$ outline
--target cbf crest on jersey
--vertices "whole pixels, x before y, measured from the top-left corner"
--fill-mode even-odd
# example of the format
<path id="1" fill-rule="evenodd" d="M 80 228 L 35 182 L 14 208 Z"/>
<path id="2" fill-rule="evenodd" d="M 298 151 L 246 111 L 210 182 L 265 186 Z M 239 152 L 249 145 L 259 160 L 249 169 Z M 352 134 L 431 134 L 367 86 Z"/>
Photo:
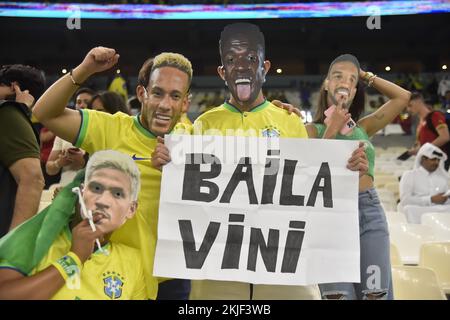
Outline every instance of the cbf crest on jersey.
<path id="1" fill-rule="evenodd" d="M 271 126 L 266 126 L 262 131 L 262 136 L 265 137 L 279 137 L 280 135 L 280 133 L 278 129 L 274 126 L 269 125 Z"/>
<path id="2" fill-rule="evenodd" d="M 123 281 L 124 279 L 117 273 L 108 271 L 102 275 L 105 277 L 103 278 L 104 286 L 104 293 L 111 299 L 119 299 L 122 295 L 122 291 L 124 283 Z"/>

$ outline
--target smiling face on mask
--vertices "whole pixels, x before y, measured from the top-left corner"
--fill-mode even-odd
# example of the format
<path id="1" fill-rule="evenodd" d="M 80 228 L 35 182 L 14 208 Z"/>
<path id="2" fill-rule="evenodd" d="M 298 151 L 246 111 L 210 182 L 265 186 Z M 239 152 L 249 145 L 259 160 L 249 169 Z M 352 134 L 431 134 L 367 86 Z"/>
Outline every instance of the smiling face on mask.
<path id="1" fill-rule="evenodd" d="M 138 96 L 142 104 L 141 123 L 149 130 L 157 136 L 162 136 L 171 131 L 178 121 L 182 113 L 187 111 L 189 101 L 188 100 L 189 79 L 186 73 L 174 67 L 165 66 L 155 69 L 151 74 L 147 88 L 139 86 L 137 90 Z"/>
<path id="2" fill-rule="evenodd" d="M 357 85 L 359 77 L 359 71 L 357 67 L 354 63 L 347 61 L 342 61 L 334 64 L 330 69 L 329 73 L 325 82 L 325 89 L 327 92 L 327 101 L 329 106 L 334 105 L 339 101 L 343 101 L 344 103 L 343 107 L 349 108 L 351 105 L 355 96 L 357 89 Z"/>
<path id="3" fill-rule="evenodd" d="M 224 39 L 221 45 L 221 56 L 223 65 L 218 67 L 218 72 L 221 78 L 225 80 L 231 95 L 230 103 L 238 107 L 250 108 L 261 104 L 264 100 L 261 89 L 262 85 L 265 80 L 265 76 L 270 67 L 270 62 L 264 59 L 264 52 L 263 47 L 257 40 L 245 34 L 237 34 Z"/>

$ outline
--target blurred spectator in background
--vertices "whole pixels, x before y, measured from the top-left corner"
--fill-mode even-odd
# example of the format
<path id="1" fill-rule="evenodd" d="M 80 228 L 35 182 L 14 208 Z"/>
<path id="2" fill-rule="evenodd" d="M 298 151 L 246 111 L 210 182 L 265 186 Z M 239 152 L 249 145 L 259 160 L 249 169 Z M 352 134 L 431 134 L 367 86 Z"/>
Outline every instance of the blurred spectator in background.
<path id="1" fill-rule="evenodd" d="M 50 176 L 60 175 L 59 185 L 64 186 L 73 180 L 79 170 L 85 167 L 88 157 L 84 150 L 74 147 L 72 143 L 64 140 L 57 136 L 53 143 L 53 147 L 46 163 L 46 173 Z M 81 87 L 75 94 L 75 110 L 81 110 L 86 109 L 90 106 L 92 99 L 97 93 L 91 89 L 86 87 Z"/>
<path id="2" fill-rule="evenodd" d="M 405 134 L 406 135 L 411 135 L 412 133 L 412 119 L 411 115 L 407 112 L 402 112 L 398 117 L 399 120 L 398 120 L 401 127 Z"/>
<path id="3" fill-rule="evenodd" d="M 131 114 L 122 96 L 114 92 L 108 91 L 103 91 L 93 96 L 91 101 L 88 107 L 94 110 L 106 112 L 111 114 L 115 114 L 117 112 L 122 112 L 126 114 Z"/>
<path id="4" fill-rule="evenodd" d="M 61 177 L 59 183 L 61 186 L 65 186 L 73 180 L 79 170 L 85 167 L 86 162 L 85 153 L 82 149 L 74 147 L 71 143 L 64 140 L 56 136 L 53 147 L 46 164 L 46 171 L 48 175 L 53 176 L 61 173 Z"/>
<path id="5" fill-rule="evenodd" d="M 421 146 L 428 142 L 440 148 L 447 154 L 447 158 L 444 165 L 445 169 L 448 170 L 450 165 L 450 160 L 448 159 L 448 150 L 450 138 L 449 128 L 446 123 L 445 115 L 441 111 L 432 110 L 425 102 L 422 94 L 417 92 L 412 94 L 408 107 L 408 111 L 413 115 L 418 115 L 420 119 L 417 129 L 417 139 L 414 147 L 409 150 L 409 153 L 413 155 L 416 154 Z"/>
<path id="6" fill-rule="evenodd" d="M 442 150 L 430 143 L 425 143 L 419 150 L 415 162 L 414 170 L 409 170 L 403 173 L 400 183 L 400 199 L 399 210 L 405 213 L 409 223 L 421 223 L 420 217 L 423 213 L 433 211 L 446 212 L 450 214 L 450 202 L 449 195 L 445 193 L 449 190 L 448 182 L 449 176 L 447 172 L 444 168 L 444 163 L 448 156 Z"/>
<path id="7" fill-rule="evenodd" d="M 108 88 L 108 91 L 114 92 L 122 96 L 123 100 L 126 101 L 128 100 L 128 93 L 127 88 L 126 81 L 122 76 L 119 72 L 112 81 Z"/>
<path id="8" fill-rule="evenodd" d="M 424 87 L 422 79 L 420 74 L 416 76 L 415 76 L 411 74 L 409 75 L 410 81 L 410 90 L 415 91 L 422 91 Z"/>
<path id="9" fill-rule="evenodd" d="M 435 75 L 433 75 L 431 80 L 426 87 L 426 95 L 428 96 L 430 101 L 432 105 L 438 104 L 440 102 L 437 91 L 438 91 L 438 83 Z"/>
<path id="10" fill-rule="evenodd" d="M 450 91 L 450 80 L 448 75 L 446 75 L 440 80 L 438 88 L 438 93 L 437 91 L 439 98 L 441 98 L 442 99 L 445 95 L 447 91 Z"/>
<path id="11" fill-rule="evenodd" d="M 38 209 L 41 195 L 44 185 L 44 180 L 40 164 L 39 133 L 34 130 L 30 118 L 30 110 L 34 103 L 45 90 L 45 77 L 42 71 L 29 66 L 16 64 L 1 66 L 0 71 L 0 101 L 0 117 L 0 237 L 35 214 Z"/>
<path id="12" fill-rule="evenodd" d="M 400 74 L 399 73 L 397 77 L 394 81 L 395 84 L 404 88 L 408 88 L 409 90 L 409 81 L 407 75 L 404 73 Z"/>
<path id="13" fill-rule="evenodd" d="M 404 111 L 398 115 L 392 122 L 394 124 L 399 124 L 401 127 L 404 133 L 404 135 L 411 135 L 412 133 L 412 122 L 411 117 L 407 111 Z M 384 97 L 379 95 L 378 100 L 378 106 L 377 108 L 381 106 L 385 103 Z"/>
<path id="14" fill-rule="evenodd" d="M 193 124 L 187 114 L 187 110 L 183 110 L 180 116 L 179 122 L 178 125 L 181 128 L 185 128 L 183 129 L 187 131 L 185 132 L 190 132 L 191 129 Z M 188 109 L 190 105 L 192 100 L 193 95 L 190 93 L 188 97 Z"/>

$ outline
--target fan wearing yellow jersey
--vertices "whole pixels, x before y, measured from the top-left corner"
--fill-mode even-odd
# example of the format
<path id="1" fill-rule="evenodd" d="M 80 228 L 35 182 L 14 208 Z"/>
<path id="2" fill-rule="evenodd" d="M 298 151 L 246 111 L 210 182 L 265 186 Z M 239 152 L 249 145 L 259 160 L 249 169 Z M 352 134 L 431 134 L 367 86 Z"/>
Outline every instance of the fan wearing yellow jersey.
<path id="1" fill-rule="evenodd" d="M 265 99 L 262 92 L 262 85 L 265 81 L 265 77 L 270 68 L 270 61 L 265 59 L 265 45 L 264 36 L 256 25 L 245 23 L 237 23 L 226 26 L 222 33 L 219 44 L 222 63 L 218 68 L 218 72 L 230 91 L 230 99 L 222 105 L 203 114 L 194 122 L 194 134 L 217 135 L 306 138 L 308 137 L 304 124 L 298 116 L 272 104 Z M 257 285 L 241 282 L 208 280 L 193 280 L 190 299 L 225 299 L 229 300 L 246 299 L 320 299 L 320 294 L 317 285 L 311 286 Z M 157 148 L 158 154 L 154 156 L 157 162 L 156 167 L 166 164 L 171 159 L 168 150 L 164 145 L 158 144 Z M 358 164 L 353 166 L 353 170 L 357 170 L 363 167 L 365 157 L 363 149 L 357 149 L 349 163 L 357 159 Z"/>
<path id="2" fill-rule="evenodd" d="M 225 82 L 230 92 L 230 99 L 222 105 L 203 114 L 194 122 L 194 134 L 207 134 L 236 135 L 270 137 L 285 137 L 308 138 L 307 133 L 302 121 L 299 117 L 273 105 L 264 98 L 262 88 L 266 75 L 270 68 L 270 61 L 265 59 L 265 45 L 264 36 L 256 25 L 245 23 L 237 23 L 226 26 L 222 32 L 219 44 L 222 63 L 218 68 L 219 75 Z M 191 299 L 251 299 L 255 298 L 276 299 L 319 299 L 320 295 L 317 286 L 273 286 L 259 285 L 230 281 L 202 280 L 194 280 L 192 284 Z M 265 296 L 261 294 L 262 290 L 269 294 Z"/>
<path id="3" fill-rule="evenodd" d="M 76 111 L 64 108 L 68 100 L 79 85 L 94 74 L 110 69 L 118 62 L 119 56 L 113 48 L 96 47 L 88 53 L 82 63 L 52 85 L 37 102 L 33 112 L 37 119 L 58 136 L 91 153 L 98 150 L 109 149 L 118 150 L 131 156 L 136 163 L 141 173 L 142 187 L 138 199 L 139 204 L 135 218 L 130 220 L 125 226 L 112 235 L 112 240 L 138 249 L 143 258 L 148 298 L 155 299 L 158 291 L 158 281 L 153 275 L 153 266 L 156 243 L 157 226 L 160 191 L 161 172 L 152 166 L 151 157 L 157 143 L 157 138 L 173 131 L 182 113 L 187 111 L 190 85 L 192 77 L 192 67 L 190 61 L 180 54 L 170 53 L 162 53 L 144 63 L 139 74 L 136 94 L 141 104 L 141 113 L 135 116 L 130 116 L 119 112 L 113 115 L 91 110 Z"/>
<path id="4" fill-rule="evenodd" d="M 109 240 L 111 233 L 122 226 L 126 221 L 134 216 L 137 205 L 137 198 L 140 186 L 140 174 L 135 162 L 128 156 L 117 151 L 107 150 L 94 153 L 87 165 L 82 195 L 87 210 L 91 210 L 96 231 L 93 231 L 87 218 L 80 222 L 80 215 L 76 216 L 64 226 L 59 234 L 48 247 L 47 254 L 40 260 L 35 268 L 28 274 L 4 256 L 0 257 L 0 299 L 93 299 L 97 300 L 138 299 L 145 299 L 147 295 L 145 286 L 143 264 L 138 250 Z M 8 237 L 14 236 L 14 233 L 27 232 L 26 225 L 34 222 L 29 220 L 11 232 Z M 95 251 L 95 239 L 99 239 L 100 248 Z M 42 233 L 46 238 L 51 231 Z M 39 215 L 47 213 L 43 210 Z M 65 196 L 62 192 L 58 197 Z M 46 219 L 51 219 L 48 214 Z"/>
<path id="5" fill-rule="evenodd" d="M 218 129 L 222 135 L 238 135 L 272 137 L 288 137 L 307 138 L 307 133 L 302 121 L 299 117 L 275 106 L 266 100 L 262 92 L 262 87 L 271 64 L 269 60 L 265 60 L 265 43 L 264 36 L 257 26 L 249 23 L 237 23 L 226 26 L 222 32 L 219 44 L 222 65 L 217 68 L 220 77 L 224 80 L 230 92 L 230 99 L 220 106 L 201 115 L 194 123 L 194 134 L 208 134 Z"/>

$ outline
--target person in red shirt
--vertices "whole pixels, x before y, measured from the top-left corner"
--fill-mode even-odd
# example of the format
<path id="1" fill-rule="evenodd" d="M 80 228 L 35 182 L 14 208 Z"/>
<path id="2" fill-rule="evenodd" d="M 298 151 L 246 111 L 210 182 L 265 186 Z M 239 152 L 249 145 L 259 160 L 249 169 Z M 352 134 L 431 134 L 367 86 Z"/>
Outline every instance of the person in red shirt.
<path id="1" fill-rule="evenodd" d="M 415 146 L 409 150 L 409 154 L 415 155 L 422 145 L 428 142 L 440 148 L 449 155 L 446 149 L 447 149 L 445 145 L 450 142 L 450 136 L 449 129 L 446 123 L 445 115 L 440 112 L 432 111 L 426 104 L 421 93 L 412 93 L 408 107 L 408 111 L 413 115 L 418 115 L 420 119 L 416 133 L 417 136 Z M 450 166 L 450 160 L 448 156 L 444 166 L 447 171 Z"/>

